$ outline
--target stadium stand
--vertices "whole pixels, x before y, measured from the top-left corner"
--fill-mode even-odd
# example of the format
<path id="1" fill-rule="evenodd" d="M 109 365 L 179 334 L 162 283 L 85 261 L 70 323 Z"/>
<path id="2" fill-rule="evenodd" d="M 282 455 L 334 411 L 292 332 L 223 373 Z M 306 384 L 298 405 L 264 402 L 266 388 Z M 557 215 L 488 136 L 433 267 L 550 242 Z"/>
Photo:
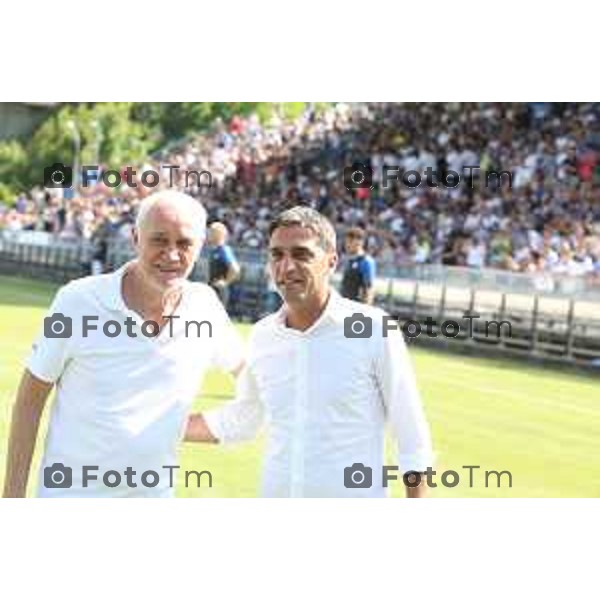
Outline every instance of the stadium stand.
<path id="1" fill-rule="evenodd" d="M 596 277 L 600 271 L 600 111 L 599 104 L 339 104 L 320 115 L 310 111 L 291 124 L 277 119 L 265 126 L 255 117 L 233 119 L 229 124 L 217 123 L 210 134 L 194 137 L 159 154 L 137 169 L 155 169 L 163 174 L 159 186 L 169 186 L 170 172 L 160 167 L 167 164 L 182 167 L 173 178 L 174 186 L 185 189 L 185 170 L 210 171 L 213 185 L 210 191 L 190 180 L 187 191 L 202 198 L 212 217 L 226 223 L 232 232 L 231 244 L 241 248 L 264 248 L 266 227 L 271 217 L 281 209 L 299 203 L 309 204 L 329 215 L 340 232 L 358 224 L 368 230 L 367 250 L 383 265 L 440 264 L 507 269 L 516 272 L 544 271 Z M 58 195 L 38 188 L 18 198 L 14 208 L 0 211 L 0 228 L 11 230 L 39 230 L 52 232 L 62 239 L 127 237 L 139 198 L 151 191 L 147 187 L 110 189 L 101 182 L 65 203 Z M 512 187 L 464 181 L 456 188 L 381 186 L 381 167 L 385 164 L 423 172 L 429 166 L 441 173 L 448 169 L 463 173 L 463 165 L 480 165 L 482 170 L 512 171 Z M 343 168 L 357 161 L 374 168 L 373 189 L 347 190 L 342 181 Z"/>

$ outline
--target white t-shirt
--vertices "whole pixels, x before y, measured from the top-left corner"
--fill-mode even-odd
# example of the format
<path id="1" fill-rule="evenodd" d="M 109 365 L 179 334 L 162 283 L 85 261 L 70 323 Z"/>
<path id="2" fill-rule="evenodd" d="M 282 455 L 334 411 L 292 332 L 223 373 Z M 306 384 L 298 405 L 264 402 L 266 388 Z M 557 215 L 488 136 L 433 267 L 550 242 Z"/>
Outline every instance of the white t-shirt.
<path id="1" fill-rule="evenodd" d="M 176 449 L 184 430 L 187 415 L 206 369 L 214 366 L 233 371 L 243 360 L 243 345 L 214 291 L 205 284 L 186 282 L 181 301 L 171 321 L 165 325 L 157 337 L 146 337 L 142 332 L 143 319 L 125 305 L 121 292 L 121 281 L 126 266 L 113 273 L 76 280 L 59 289 L 48 314 L 61 313 L 71 320 L 71 336 L 67 338 L 40 336 L 27 362 L 27 368 L 39 379 L 56 383 L 56 396 L 52 409 L 40 475 L 39 495 L 44 497 L 171 496 L 177 471 L 164 466 L 176 466 Z M 44 469 L 60 462 L 72 470 L 72 486 L 68 488 L 45 487 Z M 111 488 L 103 483 L 103 474 L 111 469 L 121 472 L 121 485 Z M 155 488 L 140 484 L 142 472 L 153 469 L 161 479 Z M 121 324 L 121 334 L 112 338 L 104 335 L 103 326 L 110 319 Z M 97 466 L 99 470 L 90 472 L 99 478 L 83 487 L 83 466 Z M 99 317 L 90 324 L 98 328 L 84 337 L 83 316 Z M 130 466 L 137 474 L 132 480 L 138 487 L 129 487 L 124 472 Z M 129 316 L 137 323 L 128 330 L 138 337 L 129 337 L 125 321 Z M 53 325 L 54 332 L 62 331 L 56 320 Z M 153 329 L 149 326 L 144 330 L 151 336 Z M 57 475 L 55 483 L 63 479 Z"/>
<path id="2" fill-rule="evenodd" d="M 474 267 L 479 268 L 484 266 L 485 260 L 485 256 L 486 252 L 485 245 L 480 243 L 478 244 L 472 244 L 469 248 L 467 255 L 467 265 L 470 267 Z"/>

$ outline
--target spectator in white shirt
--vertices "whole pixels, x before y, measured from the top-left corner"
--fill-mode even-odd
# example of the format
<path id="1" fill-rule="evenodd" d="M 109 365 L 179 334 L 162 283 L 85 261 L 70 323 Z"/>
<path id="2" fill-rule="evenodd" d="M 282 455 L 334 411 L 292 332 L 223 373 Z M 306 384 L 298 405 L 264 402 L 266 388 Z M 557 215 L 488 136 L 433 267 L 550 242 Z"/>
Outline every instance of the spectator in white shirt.
<path id="1" fill-rule="evenodd" d="M 475 238 L 471 240 L 468 246 L 466 262 L 468 267 L 475 268 L 481 268 L 485 265 L 486 249 L 486 244 L 480 239 Z"/>
<path id="2" fill-rule="evenodd" d="M 39 495 L 47 497 L 150 496 L 167 497 L 173 495 L 173 469 L 165 473 L 164 466 L 176 468 L 176 447 L 184 432 L 187 416 L 205 370 L 213 365 L 238 373 L 244 356 L 241 343 L 218 298 L 208 285 L 186 281 L 205 235 L 206 214 L 202 206 L 190 196 L 173 191 L 156 193 L 142 203 L 137 219 L 135 237 L 137 259 L 111 274 L 74 280 L 59 290 L 50 310 L 51 329 L 40 336 L 27 363 L 13 412 L 4 491 L 5 497 L 24 497 L 43 408 L 52 388 L 57 385 L 40 473 Z M 212 325 L 210 336 L 199 334 L 198 316 Z M 103 474 L 118 472 L 122 481 L 116 485 L 109 485 Z M 152 471 L 163 474 L 157 482 L 154 475 L 144 484 L 143 474 Z M 121 333 L 114 336 L 105 332 L 117 330 L 111 323 L 121 324 Z M 86 318 L 97 324 L 92 330 L 85 327 Z M 62 330 L 55 315 L 62 315 Z"/>
<path id="3" fill-rule="evenodd" d="M 337 265 L 335 232 L 330 222 L 315 210 L 307 207 L 296 207 L 283 213 L 270 225 L 269 262 L 271 273 L 284 302 L 279 312 L 264 318 L 256 324 L 251 334 L 247 366 L 240 376 L 235 400 L 221 407 L 190 419 L 186 439 L 227 443 L 252 439 L 267 424 L 267 454 L 263 472 L 262 495 L 269 497 L 382 497 L 388 492 L 383 479 L 384 429 L 389 424 L 397 442 L 398 480 L 406 476 L 405 484 L 414 483 L 409 472 L 424 472 L 433 462 L 429 429 L 422 408 L 406 346 L 398 329 L 383 335 L 384 311 L 342 298 L 331 286 L 330 278 Z M 408 497 L 424 496 L 424 482 L 421 478 L 421 485 L 406 488 Z"/>

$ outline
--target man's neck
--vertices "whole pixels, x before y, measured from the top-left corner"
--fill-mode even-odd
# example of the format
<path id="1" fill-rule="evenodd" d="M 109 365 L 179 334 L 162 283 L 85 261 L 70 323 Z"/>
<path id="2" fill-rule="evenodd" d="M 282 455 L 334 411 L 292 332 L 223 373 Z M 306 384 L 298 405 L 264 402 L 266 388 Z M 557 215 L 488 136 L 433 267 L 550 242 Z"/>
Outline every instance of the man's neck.
<path id="1" fill-rule="evenodd" d="M 180 302 L 182 292 L 181 288 L 163 290 L 151 285 L 135 263 L 129 267 L 124 276 L 122 282 L 122 293 L 126 305 L 146 319 L 150 319 L 162 324 L 164 320 L 163 317 L 171 315 Z"/>
<path id="2" fill-rule="evenodd" d="M 322 315 L 331 297 L 331 290 L 327 290 L 326 294 L 313 303 L 309 304 L 294 305 L 286 304 L 285 314 L 286 324 L 289 328 L 304 331 L 310 328 Z"/>

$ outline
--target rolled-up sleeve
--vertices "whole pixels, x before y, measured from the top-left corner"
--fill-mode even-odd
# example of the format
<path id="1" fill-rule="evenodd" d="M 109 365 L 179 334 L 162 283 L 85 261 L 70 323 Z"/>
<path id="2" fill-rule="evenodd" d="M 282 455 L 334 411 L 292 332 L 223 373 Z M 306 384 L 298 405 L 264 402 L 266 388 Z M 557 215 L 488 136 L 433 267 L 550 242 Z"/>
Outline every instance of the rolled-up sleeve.
<path id="1" fill-rule="evenodd" d="M 237 379 L 235 399 L 226 403 L 222 407 L 204 412 L 204 417 L 208 427 L 213 435 L 223 444 L 237 443 L 250 440 L 256 437 L 264 421 L 265 413 L 263 405 L 260 400 L 255 380 L 249 368 L 245 367 Z"/>
<path id="2" fill-rule="evenodd" d="M 57 293 L 46 316 L 40 332 L 25 363 L 26 368 L 36 377 L 48 383 L 54 383 L 61 377 L 70 357 L 72 342 L 74 307 L 75 300 L 68 286 L 64 286 Z M 51 335 L 47 337 L 44 328 L 46 324 L 53 325 L 55 331 L 59 331 L 62 335 Z"/>
<path id="3" fill-rule="evenodd" d="M 386 419 L 397 442 L 398 463 L 401 472 L 415 471 L 422 472 L 435 463 L 430 431 L 417 387 L 414 371 L 404 339 L 399 331 L 391 331 L 387 337 L 382 337 L 376 361 L 376 370 L 386 412 Z"/>

